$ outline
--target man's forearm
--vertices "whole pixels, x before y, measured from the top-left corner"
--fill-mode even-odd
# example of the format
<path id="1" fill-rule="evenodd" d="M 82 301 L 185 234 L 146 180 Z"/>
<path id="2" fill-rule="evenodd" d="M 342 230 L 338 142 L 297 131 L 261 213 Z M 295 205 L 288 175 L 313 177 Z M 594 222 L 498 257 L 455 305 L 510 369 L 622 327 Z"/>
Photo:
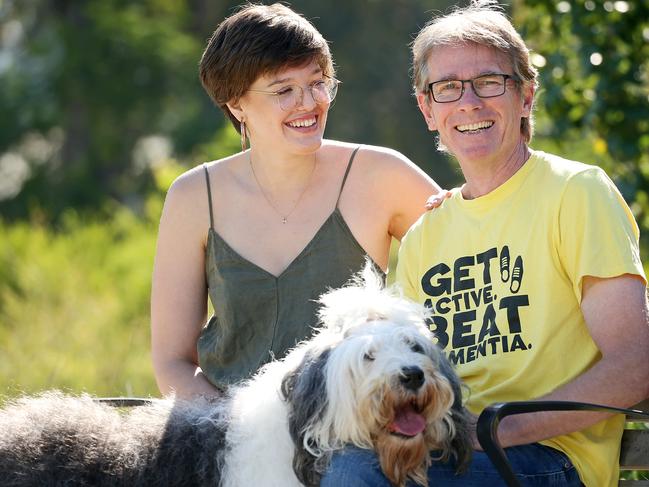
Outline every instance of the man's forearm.
<path id="1" fill-rule="evenodd" d="M 626 357 L 611 357 L 601 360 L 585 373 L 552 393 L 536 399 L 543 400 L 559 400 L 585 402 L 621 407 L 629 407 L 649 396 L 649 374 L 646 360 L 638 360 L 641 356 L 630 350 Z M 499 429 L 499 437 L 503 446 L 511 446 L 535 442 L 584 429 L 611 415 L 603 413 L 581 412 L 556 412 L 556 411 L 524 414 L 506 417 L 502 422 Z"/>

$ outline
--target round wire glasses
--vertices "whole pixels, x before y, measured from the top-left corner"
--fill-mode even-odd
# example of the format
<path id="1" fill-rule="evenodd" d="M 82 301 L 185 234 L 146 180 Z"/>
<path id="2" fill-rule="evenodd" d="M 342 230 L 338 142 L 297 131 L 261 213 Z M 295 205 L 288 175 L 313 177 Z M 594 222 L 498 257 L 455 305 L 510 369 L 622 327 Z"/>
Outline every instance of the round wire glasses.
<path id="1" fill-rule="evenodd" d="M 253 89 L 249 89 L 248 91 L 272 95 L 276 97 L 282 110 L 289 111 L 303 103 L 304 95 L 304 90 L 302 86 L 295 84 L 287 85 L 276 91 L 272 91 Z M 332 77 L 328 77 L 311 83 L 307 88 L 314 102 L 319 103 L 330 103 L 335 99 L 340 81 Z"/>

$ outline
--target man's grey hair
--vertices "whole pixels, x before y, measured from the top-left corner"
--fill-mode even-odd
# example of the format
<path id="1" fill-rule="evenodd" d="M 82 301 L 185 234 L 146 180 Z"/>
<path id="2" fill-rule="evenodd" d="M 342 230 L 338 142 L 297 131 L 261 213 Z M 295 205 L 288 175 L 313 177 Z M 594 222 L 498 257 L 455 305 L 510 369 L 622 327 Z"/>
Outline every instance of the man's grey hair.
<path id="1" fill-rule="evenodd" d="M 425 94 L 429 82 L 428 59 L 436 48 L 443 47 L 475 44 L 496 50 L 510 62 L 514 75 L 518 81 L 520 90 L 538 86 L 538 72 L 530 61 L 529 50 L 521 37 L 503 11 L 497 0 L 474 0 L 466 7 L 457 7 L 448 14 L 435 17 L 420 31 L 412 44 L 413 62 L 413 81 L 415 94 Z M 521 133 L 528 144 L 533 134 L 533 118 L 530 112 L 530 117 L 521 119 Z"/>

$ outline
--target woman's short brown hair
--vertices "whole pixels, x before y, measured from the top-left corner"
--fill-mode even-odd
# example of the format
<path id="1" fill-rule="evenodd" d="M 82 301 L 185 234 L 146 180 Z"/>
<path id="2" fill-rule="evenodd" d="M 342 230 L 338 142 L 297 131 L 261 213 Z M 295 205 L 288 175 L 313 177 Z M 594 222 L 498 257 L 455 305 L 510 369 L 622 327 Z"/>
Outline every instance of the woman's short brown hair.
<path id="1" fill-rule="evenodd" d="M 239 132 L 240 123 L 227 107 L 227 102 L 236 102 L 260 76 L 277 72 L 287 67 L 298 67 L 315 60 L 322 69 L 325 76 L 334 76 L 333 62 L 327 42 L 312 24 L 303 17 L 284 5 L 276 3 L 272 5 L 247 5 L 220 23 L 210 39 L 200 61 L 199 72 L 202 85 L 217 106 L 223 110 Z"/>

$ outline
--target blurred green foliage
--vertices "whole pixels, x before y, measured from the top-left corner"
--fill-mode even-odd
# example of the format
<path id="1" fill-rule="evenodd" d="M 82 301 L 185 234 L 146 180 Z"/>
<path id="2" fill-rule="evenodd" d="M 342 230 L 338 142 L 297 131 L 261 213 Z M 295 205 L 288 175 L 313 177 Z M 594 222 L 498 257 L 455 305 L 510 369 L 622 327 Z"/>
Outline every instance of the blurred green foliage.
<path id="1" fill-rule="evenodd" d="M 86 2 L 35 0 L 23 2 L 7 1 L 1 4 L 3 35 L 8 40 L 2 50 L 5 62 L 0 71 L 0 113 L 0 150 L 18 153 L 27 163 L 28 175 L 19 194 L 2 202 L 3 215 L 25 218 L 35 211 L 50 222 L 56 220 L 70 208 L 94 210 L 101 208 L 108 199 L 135 202 L 151 188 L 149 168 L 132 157 L 138 140 L 149 134 L 164 134 L 176 141 L 185 149 L 209 138 L 214 131 L 206 122 L 212 109 L 202 102 L 199 87 L 195 81 L 196 63 L 201 51 L 201 41 L 190 33 L 187 3 L 166 0 L 135 1 L 109 0 Z M 35 136 L 46 150 L 39 152 Z"/>
<path id="2" fill-rule="evenodd" d="M 236 8 L 237 0 L 90 0 L 82 3 L 68 0 L 4 0 L 0 2 L 0 169 L 0 210 L 4 218 L 56 222 L 66 210 L 100 212 L 108 200 L 118 200 L 140 214 L 146 194 L 154 188 L 152 165 L 171 156 L 187 167 L 224 154 L 214 137 L 227 122 L 204 94 L 197 77 L 197 65 L 203 46 L 218 22 Z M 509 10 L 535 55 L 542 76 L 538 101 L 539 130 L 534 145 L 554 144 L 560 153 L 570 157 L 576 146 L 584 146 L 585 160 L 603 165 L 617 180 L 644 228 L 649 227 L 649 98 L 649 2 L 586 0 L 514 0 Z M 431 135 L 421 121 L 410 86 L 408 45 L 433 12 L 447 10 L 450 0 L 295 0 L 294 7 L 314 22 L 330 42 L 343 84 L 329 119 L 329 137 L 390 146 L 408 155 L 444 186 L 457 185 L 462 178 L 455 164 L 435 152 Z"/>
<path id="3" fill-rule="evenodd" d="M 156 394 L 149 358 L 149 287 L 157 224 L 165 190 L 180 171 L 203 161 L 217 159 L 238 151 L 237 135 L 203 92 L 197 77 L 197 65 L 203 46 L 215 27 L 240 2 L 231 0 L 0 0 L 0 394 L 60 387 L 106 395 Z M 537 100 L 537 133 L 532 146 L 603 167 L 614 177 L 634 211 L 645 234 L 649 224 L 649 1 L 513 0 L 510 12 L 532 50 L 541 74 L 541 88 Z M 451 0 L 293 0 L 292 5 L 318 27 L 331 44 L 342 86 L 329 118 L 328 137 L 393 147 L 414 160 L 445 187 L 455 186 L 462 178 L 455 164 L 437 153 L 411 93 L 408 45 L 434 11 L 445 11 Z"/>
<path id="4" fill-rule="evenodd" d="M 219 21 L 232 12 L 239 2 L 199 0 L 96 0 L 81 2 L 63 0 L 0 1 L 0 29 L 4 41 L 0 53 L 0 153 L 11 156 L 0 161 L 0 210 L 5 218 L 56 222 L 70 206 L 78 211 L 99 212 L 108 198 L 117 200 L 140 212 L 143 196 L 152 189 L 151 152 L 167 152 L 187 166 L 202 162 L 202 158 L 215 159 L 217 154 L 200 152 L 200 148 L 213 143 L 216 132 L 227 123 L 201 88 L 196 71 L 202 48 Z M 329 120 L 328 136 L 396 147 L 420 163 L 446 186 L 458 179 L 447 160 L 432 151 L 432 140 L 421 121 L 410 92 L 408 72 L 409 54 L 407 46 L 413 34 L 427 20 L 430 1 L 418 0 L 403 1 L 381 0 L 350 2 L 339 0 L 295 2 L 295 8 L 313 20 L 331 42 L 344 85 Z M 438 0 L 433 6 L 444 7 L 449 0 Z"/>
<path id="5" fill-rule="evenodd" d="M 533 58 L 540 67 L 541 90 L 538 99 L 542 120 L 537 139 L 567 157 L 597 164 L 605 168 L 614 179 L 632 208 L 644 233 L 649 229 L 649 0 L 627 1 L 577 0 L 568 1 L 546 0 L 515 0 L 514 5 L 514 18 L 529 46 L 535 53 Z M 644 256 L 649 241 L 643 238 Z"/>
<path id="6" fill-rule="evenodd" d="M 156 227 L 148 220 L 137 219 L 128 209 L 117 209 L 110 221 L 86 220 L 71 210 L 63 215 L 60 231 L 28 223 L 0 223 L 0 344 L 0 395 L 32 392 L 51 387 L 90 392 L 103 395 L 126 394 L 150 395 L 156 392 L 149 356 L 148 319 L 148 298 Z"/>

